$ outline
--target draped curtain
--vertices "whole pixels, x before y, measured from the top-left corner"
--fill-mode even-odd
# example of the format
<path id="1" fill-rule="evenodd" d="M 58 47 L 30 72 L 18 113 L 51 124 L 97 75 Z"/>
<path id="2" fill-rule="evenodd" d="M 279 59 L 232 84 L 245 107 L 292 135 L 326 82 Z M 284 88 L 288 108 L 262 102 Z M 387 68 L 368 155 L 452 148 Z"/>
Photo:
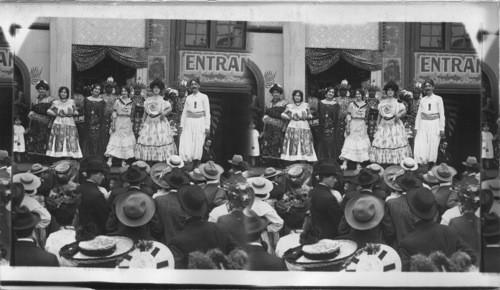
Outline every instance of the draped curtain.
<path id="1" fill-rule="evenodd" d="M 352 65 L 370 71 L 382 70 L 382 52 L 375 50 L 335 49 L 313 48 L 306 48 L 306 62 L 312 74 L 317 74 L 327 70 L 333 66 L 341 57 Z"/>
<path id="2" fill-rule="evenodd" d="M 78 71 L 84 71 L 94 66 L 104 59 L 107 55 L 109 56 L 121 64 L 138 69 L 147 67 L 147 54 L 145 48 L 125 47 L 99 46 L 72 45 L 72 57 Z"/>

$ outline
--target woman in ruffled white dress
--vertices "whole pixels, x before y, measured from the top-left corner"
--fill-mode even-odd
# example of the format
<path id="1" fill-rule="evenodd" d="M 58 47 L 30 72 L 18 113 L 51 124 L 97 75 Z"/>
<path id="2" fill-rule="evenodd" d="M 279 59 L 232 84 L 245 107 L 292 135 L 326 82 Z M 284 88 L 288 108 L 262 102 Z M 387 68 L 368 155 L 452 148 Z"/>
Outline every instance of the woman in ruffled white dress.
<path id="1" fill-rule="evenodd" d="M 208 96 L 199 91 L 200 81 L 198 78 L 193 78 L 189 83 L 192 93 L 188 97 L 187 95 L 181 117 L 179 131 L 180 136 L 179 145 L 179 154 L 184 162 L 192 162 L 197 163 L 201 160 L 205 138 L 209 136 L 210 132 L 211 119 L 210 112 L 210 106 Z"/>
<path id="2" fill-rule="evenodd" d="M 403 103 L 397 102 L 399 101 L 393 97 L 399 88 L 397 84 L 391 81 L 384 86 L 384 90 L 386 93 L 386 98 L 381 101 L 378 106 L 379 110 L 378 124 L 378 128 L 376 131 L 370 152 L 370 158 L 371 162 L 381 164 L 398 164 L 406 157 L 412 157 L 412 152 L 408 140 L 404 124 L 400 119 L 406 113 L 406 109 Z"/>
<path id="3" fill-rule="evenodd" d="M 312 133 L 308 121 L 312 116 L 310 112 L 309 104 L 303 101 L 304 97 L 303 92 L 299 90 L 294 90 L 292 95 L 293 103 L 287 105 L 285 110 L 281 115 L 283 119 L 290 120 L 287 127 L 282 148 L 281 159 L 289 161 L 299 161 L 316 162 L 317 160 L 316 154 L 314 149 Z"/>
<path id="4" fill-rule="evenodd" d="M 346 137 L 341 152 L 340 159 L 344 160 L 341 168 L 345 170 L 347 167 L 347 161 L 349 160 L 353 162 L 360 163 L 367 161 L 370 159 L 369 153 L 371 145 L 367 131 L 366 117 L 367 109 L 367 103 L 363 100 L 364 91 L 360 89 L 354 90 L 355 96 L 355 100 L 348 104 L 348 114 L 346 118 Z"/>
<path id="5" fill-rule="evenodd" d="M 59 88 L 58 92 L 60 100 L 54 100 L 51 107 L 46 113 L 56 117 L 52 125 L 47 148 L 46 155 L 48 156 L 61 158 L 62 157 L 79 158 L 83 157 L 79 142 L 78 133 L 74 119 L 74 116 L 78 114 L 76 110 L 76 104 L 74 100 L 70 98 L 69 88 L 63 86 Z"/>
<path id="6" fill-rule="evenodd" d="M 160 94 L 165 88 L 164 82 L 156 78 L 150 85 L 153 94 L 145 100 L 144 105 L 145 111 L 135 150 L 135 156 L 137 160 L 150 161 L 165 162 L 169 156 L 177 154 L 177 148 L 174 142 L 172 131 L 169 122 L 166 117 L 172 110 L 171 103 L 162 99 L 164 98 Z"/>
<path id="7" fill-rule="evenodd" d="M 133 102 L 129 95 L 131 90 L 126 86 L 120 87 L 120 96 L 114 103 L 111 127 L 111 135 L 105 154 L 108 158 L 108 165 L 111 166 L 112 158 L 122 159 L 122 166 L 125 166 L 125 160 L 135 157 L 135 153 L 134 151 L 136 143 L 135 135 L 133 133 L 133 126 L 131 116 Z"/>

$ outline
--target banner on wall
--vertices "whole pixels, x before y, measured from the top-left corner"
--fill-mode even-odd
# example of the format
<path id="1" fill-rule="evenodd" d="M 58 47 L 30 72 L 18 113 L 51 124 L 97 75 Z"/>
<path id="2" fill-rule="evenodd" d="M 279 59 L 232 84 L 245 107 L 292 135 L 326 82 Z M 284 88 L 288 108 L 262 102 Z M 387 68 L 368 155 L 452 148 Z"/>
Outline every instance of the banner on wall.
<path id="1" fill-rule="evenodd" d="M 246 83 L 247 81 L 244 75 L 246 65 L 250 59 L 250 55 L 245 53 L 218 52 L 196 51 L 180 51 L 180 75 L 189 78 L 194 76 L 199 77 L 202 83 Z"/>
<path id="2" fill-rule="evenodd" d="M 481 62 L 478 56 L 473 54 L 445 53 L 415 53 L 415 80 L 433 79 L 436 85 L 481 85 Z"/>
<path id="3" fill-rule="evenodd" d="M 14 58 L 12 53 L 9 48 L 5 47 L 0 47 L 0 82 L 7 82 L 11 83 L 13 79 L 14 75 Z"/>

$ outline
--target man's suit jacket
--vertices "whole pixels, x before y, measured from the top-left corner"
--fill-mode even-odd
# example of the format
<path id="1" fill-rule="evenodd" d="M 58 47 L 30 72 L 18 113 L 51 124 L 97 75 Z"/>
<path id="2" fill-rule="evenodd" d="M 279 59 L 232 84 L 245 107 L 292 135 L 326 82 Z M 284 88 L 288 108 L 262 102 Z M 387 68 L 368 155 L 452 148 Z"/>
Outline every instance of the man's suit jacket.
<path id="1" fill-rule="evenodd" d="M 449 223 L 449 229 L 459 235 L 469 247 L 473 250 L 476 257 L 481 257 L 481 236 L 480 232 L 481 224 L 481 220 L 473 213 L 465 213 L 459 217 L 452 218 Z"/>
<path id="2" fill-rule="evenodd" d="M 188 265 L 188 259 L 189 253 L 196 251 L 200 251 L 204 253 L 211 249 L 218 248 L 225 254 L 227 254 L 238 247 L 238 243 L 233 239 L 226 226 L 221 224 L 204 221 L 198 218 L 191 218 L 186 224 L 186 228 L 176 235 L 172 240 L 168 246 L 172 252 L 175 259 L 175 269 L 186 269 Z"/>
<path id="3" fill-rule="evenodd" d="M 98 188 L 96 184 L 85 179 L 77 189 L 77 191 L 80 195 L 80 199 L 81 198 L 78 210 L 79 218 L 79 225 L 86 225 L 92 222 L 96 224 L 98 231 L 98 235 L 106 233 L 106 222 L 110 211 L 108 205 L 104 196 Z"/>
<path id="4" fill-rule="evenodd" d="M 317 226 L 321 229 L 321 238 L 327 238 L 332 239 L 336 237 L 338 233 L 338 227 L 343 213 L 339 204 L 329 188 L 321 184 L 320 184 L 310 190 L 309 194 L 311 201 L 310 210 L 313 224 Z"/>
<path id="5" fill-rule="evenodd" d="M 415 231 L 409 235 L 399 243 L 398 252 L 402 262 L 402 271 L 410 271 L 410 260 L 411 256 L 421 253 L 421 254 L 428 255 L 436 251 L 441 251 L 448 257 L 457 251 L 460 250 L 470 255 L 474 263 L 476 258 L 471 248 L 455 233 L 446 226 L 435 223 L 430 220 L 421 220 L 416 225 Z"/>
<path id="6" fill-rule="evenodd" d="M 248 254 L 249 260 L 248 270 L 259 271 L 288 271 L 284 260 L 268 253 L 266 251 L 262 246 L 258 245 L 247 245 L 246 250 Z"/>
<path id="7" fill-rule="evenodd" d="M 407 200 L 406 194 L 402 194 L 400 197 L 394 198 L 387 201 L 386 203 L 392 223 L 394 227 L 395 233 L 395 238 L 394 245 L 396 246 L 405 238 L 411 233 L 415 230 L 415 225 L 418 219 L 411 211 L 408 205 Z"/>
<path id="8" fill-rule="evenodd" d="M 242 247 L 246 245 L 248 241 L 248 237 L 246 232 L 245 232 L 243 219 L 245 215 L 242 211 L 234 211 L 229 214 L 225 215 L 218 218 L 217 223 L 224 224 L 228 228 L 231 235 Z"/>
<path id="9" fill-rule="evenodd" d="M 205 193 L 207 201 L 208 209 L 207 211 L 209 212 L 214 208 L 224 203 L 221 197 L 225 197 L 225 193 L 224 189 L 221 188 L 219 183 L 207 183 L 204 188 Z"/>
<path id="10" fill-rule="evenodd" d="M 59 263 L 57 257 L 53 254 L 45 251 L 37 247 L 36 246 L 34 241 L 16 241 L 14 245 L 14 249 L 12 263 L 13 266 L 40 266 L 59 267 Z"/>
<path id="11" fill-rule="evenodd" d="M 447 149 L 444 153 L 441 149 L 438 149 L 438 152 L 436 161 L 435 165 L 440 165 L 441 163 L 445 163 L 450 166 L 454 166 L 452 157 L 450 152 Z"/>
<path id="12" fill-rule="evenodd" d="M 159 196 L 154 199 L 156 207 L 156 212 L 160 220 L 163 230 L 163 236 L 160 242 L 164 243 L 162 244 L 168 245 L 173 238 L 182 230 L 185 228 L 185 224 L 188 216 L 181 207 L 181 206 L 178 200 L 177 191 L 171 191 L 165 195 Z"/>
<path id="13" fill-rule="evenodd" d="M 205 163 L 209 161 L 214 161 L 215 159 L 215 155 L 214 151 L 210 146 L 208 149 L 203 146 L 202 156 L 201 159 L 201 163 Z"/>

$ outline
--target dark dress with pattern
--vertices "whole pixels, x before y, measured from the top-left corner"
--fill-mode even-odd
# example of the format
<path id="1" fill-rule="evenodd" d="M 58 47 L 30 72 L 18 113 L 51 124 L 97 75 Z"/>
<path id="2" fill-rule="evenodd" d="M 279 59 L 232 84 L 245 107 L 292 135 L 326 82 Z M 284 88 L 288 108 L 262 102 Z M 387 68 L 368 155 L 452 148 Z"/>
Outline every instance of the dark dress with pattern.
<path id="1" fill-rule="evenodd" d="M 114 104 L 117 98 L 117 96 L 113 94 L 109 95 L 104 94 L 100 96 L 105 102 L 105 112 L 103 122 L 103 138 L 104 150 L 105 150 L 110 138 L 110 131 L 112 122 L 112 118 L 111 116 L 114 110 Z"/>
<path id="2" fill-rule="evenodd" d="M 103 156 L 105 151 L 106 147 L 104 141 L 104 133 L 103 122 L 105 114 L 105 104 L 104 100 L 96 101 L 91 101 L 87 98 L 85 99 L 84 118 L 85 125 L 84 128 L 84 141 L 82 145 L 82 151 L 84 156 L 94 155 Z"/>
<path id="3" fill-rule="evenodd" d="M 330 104 L 326 104 L 322 102 L 319 102 L 318 110 L 319 122 L 319 129 L 320 139 L 318 147 L 318 151 L 317 156 L 319 160 L 326 158 L 331 158 L 337 160 L 340 153 L 340 147 L 338 147 L 337 137 L 339 136 L 340 116 L 340 107 L 338 103 Z"/>
<path id="4" fill-rule="evenodd" d="M 132 115 L 131 115 L 133 126 L 133 131 L 136 139 L 137 139 L 139 135 L 140 127 L 141 126 L 144 112 L 144 104 L 145 98 L 141 95 L 133 95 L 132 98 Z"/>
<path id="5" fill-rule="evenodd" d="M 37 99 L 37 102 L 32 106 L 31 111 L 35 113 L 31 118 L 29 128 L 29 134 L 27 134 L 26 143 L 26 150 L 28 153 L 40 155 L 46 155 L 48 144 L 50 134 L 54 117 L 47 114 L 47 110 L 52 106 L 53 97 L 48 96 L 42 99 Z"/>
<path id="6" fill-rule="evenodd" d="M 354 99 L 355 98 L 344 97 L 346 98 L 338 97 L 337 101 L 340 107 L 339 117 L 340 119 L 336 141 L 339 152 L 342 148 L 346 137 L 345 132 L 347 123 L 346 120 L 346 116 L 348 115 L 349 111 L 349 105 Z"/>
<path id="7" fill-rule="evenodd" d="M 379 100 L 376 98 L 370 98 L 370 97 L 366 99 L 367 107 L 367 112 L 366 117 L 368 121 L 367 125 L 368 127 L 368 135 L 370 139 L 370 141 L 373 141 L 374 135 L 376 131 L 377 121 L 379 113 L 378 108 Z"/>
<path id="8" fill-rule="evenodd" d="M 287 124 L 281 117 L 281 115 L 286 109 L 287 102 L 283 100 L 280 100 L 276 102 L 271 102 L 269 106 L 266 110 L 265 115 L 270 116 L 264 122 L 262 144 L 262 157 L 265 158 L 279 159 L 281 155 L 283 141 L 285 133 L 285 129 Z"/>

